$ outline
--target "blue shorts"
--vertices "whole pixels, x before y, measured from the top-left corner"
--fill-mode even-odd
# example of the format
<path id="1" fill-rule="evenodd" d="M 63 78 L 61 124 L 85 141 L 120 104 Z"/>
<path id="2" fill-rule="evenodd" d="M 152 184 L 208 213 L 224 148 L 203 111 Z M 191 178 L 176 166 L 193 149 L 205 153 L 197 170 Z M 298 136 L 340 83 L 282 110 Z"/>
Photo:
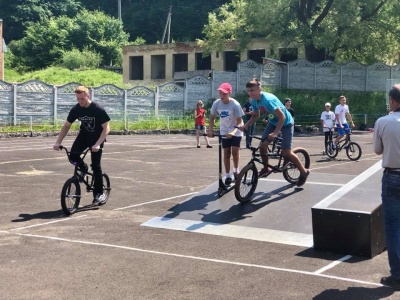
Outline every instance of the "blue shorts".
<path id="1" fill-rule="evenodd" d="M 293 124 L 288 124 L 290 125 L 283 126 L 281 129 L 282 140 L 281 149 L 284 150 L 288 150 L 292 149 L 292 142 L 294 130 L 294 128 Z M 263 133 L 262 138 L 264 140 L 266 140 L 269 134 L 275 131 L 276 126 L 275 126 L 270 123 L 268 123 Z M 269 141 L 270 144 L 273 141 Z"/>
<path id="2" fill-rule="evenodd" d="M 339 124 L 336 124 L 336 126 L 338 130 L 338 134 L 341 136 L 342 136 L 346 133 L 345 132 L 350 134 L 351 133 L 351 129 L 350 129 L 348 124 L 346 123 L 341 124 L 343 125 L 344 129 L 339 126 Z"/>
<path id="3" fill-rule="evenodd" d="M 225 138 L 222 138 L 222 148 L 240 147 L 240 145 L 242 137 L 240 136 L 233 136 L 233 137 L 229 139 Z"/>
<path id="4" fill-rule="evenodd" d="M 195 125 L 195 129 L 202 130 L 206 129 L 205 128 L 205 125 Z"/>

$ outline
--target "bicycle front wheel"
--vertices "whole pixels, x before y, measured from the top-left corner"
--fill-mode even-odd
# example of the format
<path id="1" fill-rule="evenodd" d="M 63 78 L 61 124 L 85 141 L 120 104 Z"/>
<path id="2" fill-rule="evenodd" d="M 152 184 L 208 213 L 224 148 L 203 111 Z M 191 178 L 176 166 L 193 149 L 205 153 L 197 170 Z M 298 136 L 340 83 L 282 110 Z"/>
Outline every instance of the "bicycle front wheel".
<path id="1" fill-rule="evenodd" d="M 350 142 L 347 147 L 346 149 L 346 153 L 349 159 L 353 161 L 355 161 L 359 159 L 361 157 L 362 153 L 361 147 L 356 143 L 354 142 Z"/>
<path id="2" fill-rule="evenodd" d="M 289 162 L 287 166 L 283 171 L 283 176 L 285 180 L 292 184 L 296 184 L 300 176 L 300 172 L 292 162 Z M 307 151 L 303 148 L 298 147 L 293 149 L 293 153 L 297 155 L 300 161 L 307 170 L 310 166 L 310 157 Z"/>
<path id="3" fill-rule="evenodd" d="M 61 205 L 62 209 L 66 215 L 69 215 L 75 213 L 79 206 L 80 201 L 81 197 L 81 191 L 79 181 L 76 177 L 72 177 L 67 180 L 64 185 L 62 189 L 61 196 Z"/>
<path id="4" fill-rule="evenodd" d="M 257 186 L 258 180 L 258 172 L 256 167 L 254 163 L 250 163 L 242 169 L 238 175 L 235 186 L 235 196 L 238 201 L 243 203 L 248 202 L 251 198 Z"/>
<path id="5" fill-rule="evenodd" d="M 111 191 L 110 182 L 109 176 L 107 174 L 103 173 L 103 193 L 104 197 L 102 201 L 98 204 L 101 205 L 107 204 L 106 203 L 109 197 Z"/>
<path id="6" fill-rule="evenodd" d="M 338 154 L 338 149 L 337 145 L 335 149 L 333 146 L 333 141 L 329 141 L 326 147 L 326 152 L 327 156 L 331 158 L 335 158 Z"/>

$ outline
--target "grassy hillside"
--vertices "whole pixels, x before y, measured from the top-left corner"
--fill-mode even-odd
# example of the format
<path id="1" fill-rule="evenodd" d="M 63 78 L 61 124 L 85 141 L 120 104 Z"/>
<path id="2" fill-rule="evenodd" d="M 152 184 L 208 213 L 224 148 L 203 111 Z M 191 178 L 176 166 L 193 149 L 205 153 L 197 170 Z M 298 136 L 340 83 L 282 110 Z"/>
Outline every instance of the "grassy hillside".
<path id="1" fill-rule="evenodd" d="M 127 89 L 132 87 L 132 85 L 123 84 L 123 80 L 122 75 L 114 72 L 100 69 L 77 71 L 72 71 L 68 69 L 59 67 L 51 67 L 46 69 L 22 74 L 20 74 L 12 70 L 6 69 L 5 72 L 5 81 L 11 83 L 19 83 L 34 79 L 43 81 L 45 83 L 53 85 L 62 85 L 71 82 L 75 82 L 80 83 L 89 87 L 96 87 L 105 84 L 113 84 L 121 88 Z"/>

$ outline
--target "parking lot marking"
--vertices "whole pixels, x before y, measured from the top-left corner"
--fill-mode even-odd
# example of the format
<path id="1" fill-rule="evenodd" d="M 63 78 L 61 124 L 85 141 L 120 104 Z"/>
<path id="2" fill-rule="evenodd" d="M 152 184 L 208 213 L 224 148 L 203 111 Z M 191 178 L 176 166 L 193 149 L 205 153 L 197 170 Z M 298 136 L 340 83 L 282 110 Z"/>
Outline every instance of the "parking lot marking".
<path id="1" fill-rule="evenodd" d="M 284 244 L 305 247 L 309 248 L 313 246 L 313 237 L 311 234 L 307 234 L 259 228 L 248 227 L 236 225 L 214 223 L 180 219 L 174 218 L 156 217 L 142 224 L 143 226 L 168 229 L 201 233 L 223 236 L 261 241 Z"/>
<path id="2" fill-rule="evenodd" d="M 349 255 L 347 255 L 337 260 L 318 270 L 313 273 L 318 274 L 320 274 L 334 267 L 342 262 L 347 260 L 351 258 L 353 256 Z"/>
<path id="3" fill-rule="evenodd" d="M 63 222 L 80 218 L 86 217 L 88 215 L 81 215 L 81 216 L 66 218 L 53 221 L 37 224 L 32 225 L 28 226 L 21 227 L 10 229 L 10 231 L 22 230 L 25 229 L 41 226 L 47 225 L 60 222 Z"/>
<path id="4" fill-rule="evenodd" d="M 160 202 L 171 200 L 173 199 L 182 197 L 192 195 L 197 193 L 199 192 L 191 192 L 193 193 L 189 193 L 181 195 L 171 197 L 157 200 L 155 200 L 147 202 L 136 204 L 124 207 L 114 209 L 114 211 L 122 210 L 131 208 L 155 203 Z"/>
<path id="5" fill-rule="evenodd" d="M 52 240 L 64 242 L 74 243 L 95 246 L 114 248 L 117 249 L 133 251 L 151 254 L 168 256 L 202 261 L 239 266 L 277 271 L 298 274 L 313 276 L 322 278 L 333 279 L 342 281 L 355 283 L 367 285 L 377 286 L 381 287 L 382 285 L 378 283 L 371 282 L 349 278 L 328 275 L 322 274 L 317 274 L 314 272 L 305 271 L 293 269 L 275 267 L 266 265 L 262 265 L 246 263 L 217 259 L 195 256 L 179 254 L 174 253 L 143 249 L 126 246 L 117 245 L 104 243 L 100 243 L 80 240 L 76 240 L 64 238 L 31 234 L 13 233 L 19 236 Z"/>

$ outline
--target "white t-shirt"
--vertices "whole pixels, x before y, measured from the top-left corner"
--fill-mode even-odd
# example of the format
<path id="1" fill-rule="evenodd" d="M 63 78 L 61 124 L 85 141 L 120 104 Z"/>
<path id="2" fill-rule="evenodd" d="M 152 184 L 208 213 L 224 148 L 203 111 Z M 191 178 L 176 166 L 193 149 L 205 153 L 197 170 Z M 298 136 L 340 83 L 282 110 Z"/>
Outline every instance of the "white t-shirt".
<path id="1" fill-rule="evenodd" d="M 230 98 L 229 103 L 225 104 L 219 99 L 214 102 L 212 106 L 210 111 L 211 115 L 219 115 L 220 119 L 220 134 L 225 135 L 234 130 L 236 125 L 237 125 L 236 118 L 240 117 L 241 118 L 244 114 L 240 104 L 236 99 Z M 238 129 L 235 136 L 243 136 L 243 133 Z"/>
<path id="2" fill-rule="evenodd" d="M 339 115 L 339 119 L 342 125 L 347 123 L 346 117 L 346 113 L 349 113 L 349 109 L 348 105 L 342 105 L 340 104 L 336 106 L 335 110 L 335 114 Z M 337 122 L 336 120 L 336 124 L 340 124 Z"/>
<path id="3" fill-rule="evenodd" d="M 335 114 L 331 111 L 327 112 L 327 111 L 322 112 L 320 119 L 324 122 L 323 132 L 326 132 L 334 126 L 335 122 Z"/>

